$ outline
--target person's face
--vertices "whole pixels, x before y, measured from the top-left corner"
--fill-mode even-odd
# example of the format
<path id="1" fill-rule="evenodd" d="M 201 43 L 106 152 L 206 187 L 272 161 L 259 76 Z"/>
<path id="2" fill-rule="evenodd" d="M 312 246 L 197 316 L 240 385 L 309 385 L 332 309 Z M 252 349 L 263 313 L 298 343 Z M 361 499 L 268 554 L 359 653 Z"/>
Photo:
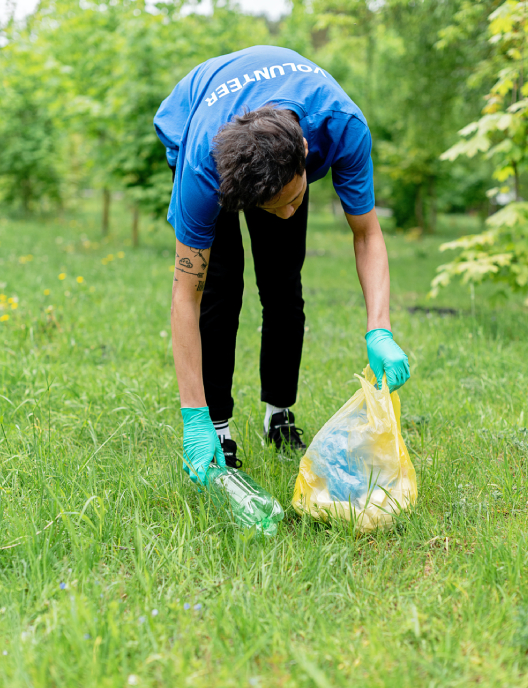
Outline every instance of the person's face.
<path id="1" fill-rule="evenodd" d="M 270 213 L 282 219 L 287 219 L 293 216 L 301 204 L 307 188 L 306 170 L 302 176 L 296 175 L 292 181 L 285 185 L 279 194 L 265 204 L 260 207 Z M 306 140 L 304 139 L 306 155 L 308 154 L 308 149 Z"/>

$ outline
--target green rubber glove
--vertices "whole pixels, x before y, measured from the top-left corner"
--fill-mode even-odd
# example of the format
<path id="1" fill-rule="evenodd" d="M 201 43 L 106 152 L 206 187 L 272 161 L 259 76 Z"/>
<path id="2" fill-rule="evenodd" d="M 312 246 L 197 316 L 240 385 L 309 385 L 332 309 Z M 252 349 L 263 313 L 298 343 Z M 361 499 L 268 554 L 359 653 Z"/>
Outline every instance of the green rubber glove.
<path id="1" fill-rule="evenodd" d="M 208 406 L 198 408 L 181 408 L 184 425 L 183 443 L 184 461 L 184 471 L 188 473 L 192 481 L 206 484 L 206 473 L 210 463 L 216 457 L 216 464 L 225 468 L 225 457 L 217 434 L 210 417 Z"/>
<path id="2" fill-rule="evenodd" d="M 376 376 L 378 384 L 378 388 L 381 389 L 383 374 L 385 373 L 387 377 L 387 383 L 391 393 L 403 386 L 410 376 L 410 370 L 407 356 L 399 346 L 394 342 L 392 333 L 386 329 L 380 328 L 371 330 L 366 334 L 367 350 L 370 367 Z"/>

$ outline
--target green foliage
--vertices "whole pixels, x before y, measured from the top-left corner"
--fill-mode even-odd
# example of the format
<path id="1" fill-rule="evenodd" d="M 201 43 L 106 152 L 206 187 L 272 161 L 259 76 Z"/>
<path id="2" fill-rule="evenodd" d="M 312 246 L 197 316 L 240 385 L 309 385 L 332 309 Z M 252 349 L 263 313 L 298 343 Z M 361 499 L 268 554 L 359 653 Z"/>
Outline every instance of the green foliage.
<path id="1" fill-rule="evenodd" d="M 304 40 L 309 51 L 307 22 L 311 22 L 311 57 L 325 67 L 360 106 L 366 115 L 372 132 L 377 194 L 381 202 L 393 208 L 398 227 L 419 226 L 434 232 L 437 204 L 443 209 L 451 209 L 451 198 L 457 194 L 457 186 L 447 166 L 438 159 L 452 139 L 453 133 L 472 114 L 476 114 L 475 97 L 467 98 L 466 78 L 471 74 L 475 62 L 476 40 L 461 40 L 444 50 L 439 43 L 439 31 L 454 22 L 461 5 L 458 0 L 440 3 L 435 0 L 413 3 L 396 1 L 375 4 L 364 0 L 316 0 L 304 14 Z M 481 184 L 477 182 L 471 202 L 478 205 L 486 201 Z M 488 178 L 488 169 L 481 171 L 481 178 Z"/>
<path id="2" fill-rule="evenodd" d="M 142 207 L 158 216 L 166 215 L 172 187 L 172 180 L 165 161 L 164 150 L 153 129 L 152 119 L 160 104 L 180 79 L 197 64 L 216 55 L 225 54 L 258 42 L 266 42 L 268 35 L 262 20 L 252 20 L 227 8 L 217 8 L 211 17 L 190 16 L 183 19 L 177 16 L 174 21 L 167 21 L 167 16 L 162 13 L 155 15 L 142 11 L 139 15 L 134 13 L 120 25 L 116 35 L 119 43 L 118 64 L 113 74 L 114 84 L 106 97 L 115 123 L 119 123 L 115 133 L 115 152 L 110 164 L 114 175 L 121 178 L 132 199 Z"/>
<path id="3" fill-rule="evenodd" d="M 491 14 L 489 27 L 490 39 L 501 62 L 496 81 L 487 97 L 488 102 L 480 119 L 464 127 L 459 133 L 465 140 L 460 141 L 442 155 L 441 159 L 453 161 L 462 154 L 472 158 L 479 153 L 485 153 L 488 158 L 495 159 L 496 168 L 493 175 L 500 183 L 514 178 L 517 201 L 519 196 L 518 181 L 520 171 L 525 168 L 528 157 L 527 135 L 528 131 L 528 84 L 524 84 L 524 72 L 525 64 L 524 47 L 528 30 L 527 3 L 508 0 Z"/>
<path id="4" fill-rule="evenodd" d="M 388 3 L 388 25 L 397 32 L 402 48 L 399 56 L 394 60 L 387 56 L 387 90 L 398 84 L 396 100 L 389 113 L 395 121 L 385 128 L 391 133 L 379 145 L 380 163 L 396 185 L 408 190 L 414 201 L 414 213 L 401 212 L 399 204 L 394 205 L 399 225 L 408 226 L 414 223 L 426 230 L 434 231 L 438 192 L 449 173 L 438 158 L 449 142 L 461 118 L 474 108 L 475 95 L 468 99 L 464 80 L 472 70 L 475 60 L 475 47 L 472 41 L 455 43 L 447 50 L 438 45 L 439 30 L 451 23 L 460 3 L 456 0 L 412 3 L 395 0 Z"/>
<path id="5" fill-rule="evenodd" d="M 459 133 L 464 138 L 444 153 L 441 159 L 453 161 L 462 155 L 472 158 L 481 152 L 495 163 L 494 178 L 504 185 L 487 192 L 492 197 L 500 191 L 505 192 L 512 186 L 516 200 L 488 219 L 489 229 L 481 234 L 462 238 L 440 248 L 461 248 L 462 252 L 454 261 L 439 268 L 439 273 L 432 282 L 431 296 L 437 295 L 439 288 L 448 284 L 454 275 L 463 276 L 463 283 L 480 283 L 486 280 L 504 283 L 513 290 L 528 291 L 528 254 L 527 250 L 528 224 L 527 204 L 521 201 L 520 178 L 528 163 L 528 84 L 524 84 L 524 70 L 527 64 L 525 45 L 528 32 L 528 3 L 515 0 L 506 0 L 489 15 L 489 39 L 494 49 L 492 63 L 498 70 L 496 81 L 487 97 L 487 103 L 481 118 L 463 128 Z"/>
<path id="6" fill-rule="evenodd" d="M 528 202 L 513 202 L 486 220 L 489 229 L 480 234 L 464 236 L 454 241 L 442 244 L 439 250 L 463 249 L 455 260 L 438 268 L 438 274 L 433 280 L 430 294 L 433 298 L 438 295 L 439 288 L 447 286 L 453 277 L 462 277 L 462 284 L 473 283 L 477 284 L 487 280 L 504 284 L 514 291 L 528 293 Z"/>
<path id="7" fill-rule="evenodd" d="M 10 95 L 7 123 L 1 123 L 12 151 L 3 157 L 0 179 L 4 202 L 21 201 L 24 180 L 33 174 L 32 199 L 25 204 L 37 208 L 40 198 L 63 203 L 75 200 L 81 187 L 125 190 L 129 203 L 157 216 L 165 214 L 172 186 L 162 147 L 152 129 L 152 119 L 156 109 L 178 81 L 200 61 L 256 44 L 276 43 L 298 50 L 326 68 L 365 112 L 372 131 L 377 194 L 380 204 L 392 206 L 398 227 L 418 226 L 434 231 L 436 211 L 481 206 L 487 201 L 482 191 L 489 176 L 488 167 L 460 161 L 455 171 L 438 157 L 452 142 L 453 133 L 477 113 L 478 97 L 491 71 L 485 51 L 489 48 L 478 29 L 495 0 L 469 3 L 465 0 L 424 0 L 419 2 L 355 0 L 294 0 L 291 13 L 277 25 L 241 12 L 234 3 L 215 3 L 212 15 L 188 13 L 181 1 L 145 6 L 142 0 L 117 0 L 102 4 L 73 0 L 43 0 L 24 25 L 5 26 L 5 47 L 0 52 L 6 64 L 9 59 L 25 98 L 40 99 L 37 107 L 16 106 Z M 44 77 L 36 90 L 29 63 L 33 59 L 53 72 L 53 86 Z M 23 108 L 41 123 L 28 124 L 24 132 L 14 124 Z M 329 178 L 313 196 L 325 203 L 334 196 Z M 38 165 L 16 151 L 27 147 L 41 151 Z M 476 62 L 481 66 L 479 79 L 471 77 Z M 22 55 L 25 49 L 30 55 L 29 62 Z M 467 89 L 472 78 L 473 94 Z"/>
<path id="8" fill-rule="evenodd" d="M 0 119 L 0 193 L 8 203 L 20 207 L 26 212 L 45 208 L 52 204 L 60 204 L 64 193 L 65 158 L 67 154 L 66 142 L 58 120 L 57 97 L 61 75 L 60 65 L 49 59 L 41 44 L 30 43 L 27 39 L 9 45 L 0 50 L 0 100 L 2 113 Z"/>
<path id="9" fill-rule="evenodd" d="M 6 29 L 7 45 L 0 54 L 12 73 L 4 99 L 8 116 L 2 135 L 11 147 L 0 163 L 0 178 L 5 186 L 4 202 L 25 194 L 28 208 L 44 195 L 58 201 L 66 176 L 78 184 L 89 181 L 97 186 L 125 188 L 131 202 L 156 215 L 166 214 L 172 186 L 162 147 L 154 131 L 152 121 L 157 108 L 178 81 L 200 61 L 258 43 L 269 43 L 269 35 L 265 22 L 236 12 L 228 6 L 217 8 L 212 16 L 191 15 L 182 17 L 179 5 L 160 4 L 157 10 L 146 11 L 143 2 L 122 0 L 102 5 L 65 0 L 43 0 L 21 35 L 13 24 Z M 54 75 L 42 79 L 36 89 L 33 74 L 42 62 Z M 77 150 L 74 158 L 69 157 L 73 146 Z M 60 174 L 56 162 L 61 162 L 63 169 Z M 22 111 L 24 129 L 19 128 Z M 21 149 L 31 152 L 19 155 Z"/>

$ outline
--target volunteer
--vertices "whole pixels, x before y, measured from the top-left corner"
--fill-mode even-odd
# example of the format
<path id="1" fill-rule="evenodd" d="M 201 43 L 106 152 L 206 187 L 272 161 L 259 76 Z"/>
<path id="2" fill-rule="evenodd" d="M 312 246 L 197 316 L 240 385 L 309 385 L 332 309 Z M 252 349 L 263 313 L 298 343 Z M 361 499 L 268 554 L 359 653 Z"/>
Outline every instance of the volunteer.
<path id="1" fill-rule="evenodd" d="M 386 249 L 374 208 L 370 133 L 364 115 L 329 73 L 292 50 L 268 46 L 259 46 L 211 59 L 192 70 L 162 103 L 154 119 L 156 131 L 164 146 L 174 182 L 168 217 L 176 232 L 176 255 L 171 314 L 173 351 L 184 424 L 184 456 L 191 479 L 202 481 L 213 457 L 221 465 L 241 466 L 229 428 L 234 406 L 231 388 L 235 363 L 235 348 L 243 291 L 244 254 L 238 212 L 244 211 L 250 236 L 258 289 L 263 311 L 260 365 L 261 401 L 265 402 L 264 436 L 281 451 L 305 448 L 290 407 L 295 403 L 305 327 L 300 270 L 305 259 L 309 184 L 325 176 L 329 168 L 354 239 L 356 265 L 367 308 L 367 356 L 380 384 L 384 372 L 391 390 L 399 388 L 410 376 L 407 356 L 393 340 L 389 315 L 389 270 Z"/>

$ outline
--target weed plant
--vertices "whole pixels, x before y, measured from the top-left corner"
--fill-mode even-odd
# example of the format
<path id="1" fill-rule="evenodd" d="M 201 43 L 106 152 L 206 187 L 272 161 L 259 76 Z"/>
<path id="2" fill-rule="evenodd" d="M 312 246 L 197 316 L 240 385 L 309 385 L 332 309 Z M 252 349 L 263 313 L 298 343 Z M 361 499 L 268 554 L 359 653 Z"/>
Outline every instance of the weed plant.
<path id="1" fill-rule="evenodd" d="M 244 304 L 237 349 L 235 435 L 245 470 L 279 499 L 287 512 L 276 539 L 263 541 L 237 530 L 190 482 L 181 468 L 182 426 L 171 350 L 169 317 L 174 241 L 169 227 L 143 228 L 142 245 L 134 251 L 127 242 L 127 215 L 116 205 L 112 221 L 116 232 L 103 242 L 98 235 L 96 216 L 88 206 L 74 214 L 41 221 L 0 220 L 0 291 L 3 295 L 0 328 L 0 685 L 11 687 L 58 687 L 189 686 L 200 688 L 252 686 L 292 688 L 367 687 L 528 686 L 527 477 L 528 422 L 526 412 L 528 318 L 522 302 L 513 298 L 491 306 L 484 293 L 453 287 L 432 304 L 424 298 L 435 268 L 444 259 L 436 250 L 447 234 L 410 242 L 403 236 L 387 235 L 393 290 L 392 322 L 396 340 L 409 354 L 413 377 L 401 392 L 404 434 L 418 477 L 419 499 L 415 509 L 401 517 L 393 530 L 360 536 L 348 523 L 325 526 L 295 515 L 290 505 L 298 465 L 261 446 L 263 406 L 259 400 L 258 365 L 260 310 L 249 250 Z M 351 236 L 330 216 L 319 214 L 312 219 L 304 275 L 307 327 L 296 418 L 309 439 L 358 388 L 354 375 L 366 365 L 364 301 L 356 277 Z M 441 219 L 452 235 L 465 232 L 464 220 Z M 433 305 L 453 309 L 444 318 L 429 310 Z"/>

